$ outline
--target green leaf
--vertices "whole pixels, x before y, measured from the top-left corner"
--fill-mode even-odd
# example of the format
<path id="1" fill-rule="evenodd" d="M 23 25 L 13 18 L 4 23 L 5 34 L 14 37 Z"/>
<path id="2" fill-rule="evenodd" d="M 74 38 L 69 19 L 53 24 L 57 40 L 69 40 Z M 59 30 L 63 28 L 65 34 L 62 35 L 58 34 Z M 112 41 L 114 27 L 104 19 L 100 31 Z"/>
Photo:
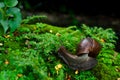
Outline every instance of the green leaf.
<path id="1" fill-rule="evenodd" d="M 10 31 L 12 32 L 18 27 L 19 27 L 20 24 L 22 19 L 20 11 L 20 9 L 15 7 L 14 8 L 10 8 L 7 10 L 7 14 L 11 17 L 10 18 L 8 22 L 8 23 L 10 27 Z"/>
<path id="2" fill-rule="evenodd" d="M 2 18 L 2 12 L 0 12 L 0 21 Z"/>
<path id="3" fill-rule="evenodd" d="M 0 8 L 6 7 L 5 6 L 3 2 L 0 2 Z"/>
<path id="4" fill-rule="evenodd" d="M 5 3 L 7 7 L 13 7 L 17 5 L 18 3 L 18 1 L 16 0 L 4 0 L 4 4 Z"/>
<path id="5" fill-rule="evenodd" d="M 4 11 L 1 7 L 0 10 L 0 20 L 4 19 L 4 15 L 5 15 Z"/>
<path id="6" fill-rule="evenodd" d="M 9 27 L 8 26 L 8 21 L 6 20 L 0 20 L 0 30 L 1 28 L 0 32 L 1 30 L 0 34 L 3 33 L 1 34 L 6 33 L 6 31 L 7 31 Z"/>
<path id="7" fill-rule="evenodd" d="M 0 27 L 0 35 L 3 35 L 4 34 L 4 30 L 1 24 Z"/>

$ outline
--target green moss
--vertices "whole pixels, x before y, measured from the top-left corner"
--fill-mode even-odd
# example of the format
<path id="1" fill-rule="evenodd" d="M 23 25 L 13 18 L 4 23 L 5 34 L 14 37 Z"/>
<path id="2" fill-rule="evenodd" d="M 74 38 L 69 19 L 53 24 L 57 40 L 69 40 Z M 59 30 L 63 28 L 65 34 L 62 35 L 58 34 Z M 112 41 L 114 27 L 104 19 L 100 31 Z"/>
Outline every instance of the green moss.
<path id="1" fill-rule="evenodd" d="M 17 32 L 22 32 L 22 33 L 26 32 L 30 32 L 36 30 L 36 25 L 34 25 L 22 24 L 17 30 L 19 31 Z"/>
<path id="2" fill-rule="evenodd" d="M 20 42 L 17 42 L 9 40 L 10 41 L 5 41 L 4 44 L 5 49 L 6 48 L 10 48 L 14 50 L 15 49 L 21 49 Z"/>
<path id="3" fill-rule="evenodd" d="M 70 33 L 75 31 L 71 29 L 75 29 L 78 27 L 74 26 L 70 26 L 69 28 L 65 27 L 60 27 L 47 24 L 43 23 L 35 23 L 37 24 L 32 24 L 30 25 L 26 24 L 22 24 L 21 27 L 18 28 L 18 31 L 21 32 L 28 32 L 32 31 L 30 32 L 43 33 L 47 33 L 45 32 L 56 34 L 58 31 L 60 33 L 66 32 Z M 63 32 L 61 32 L 61 31 L 62 31 Z"/>
<path id="4" fill-rule="evenodd" d="M 98 63 L 97 65 L 93 70 L 94 75 L 99 79 L 97 80 L 116 80 L 119 76 L 120 78 L 119 72 L 117 72 L 114 66 L 107 65 L 102 63 Z"/>
<path id="5" fill-rule="evenodd" d="M 15 31 L 14 35 L 10 35 L 10 37 L 6 38 L 2 36 L 0 36 L 1 44 L 2 42 L 3 46 L 0 46 L 0 54 L 1 52 L 0 56 L 0 67 L 1 72 L 0 76 L 3 76 L 2 72 L 7 73 L 7 69 L 10 73 L 12 71 L 13 74 L 18 75 L 16 74 L 20 74 L 24 75 L 20 78 L 27 79 L 38 79 L 42 78 L 44 80 L 52 80 L 56 79 L 59 80 L 63 80 L 68 78 L 76 80 L 115 80 L 120 77 L 119 71 L 120 69 L 120 64 L 117 62 L 120 62 L 120 53 L 115 56 L 114 55 L 114 45 L 116 37 L 115 36 L 113 32 L 99 28 L 89 28 L 88 26 L 82 25 L 80 29 L 76 26 L 74 26 L 64 27 L 64 28 L 47 24 L 43 23 L 37 23 L 35 24 L 23 24 Z M 59 57 L 57 51 L 60 46 L 63 45 L 72 53 L 75 53 L 76 49 L 76 45 L 80 42 L 80 40 L 86 37 L 89 36 L 98 40 L 103 46 L 103 47 L 100 53 L 97 58 L 98 60 L 98 64 L 91 70 L 79 72 L 78 74 L 75 74 L 75 71 L 71 70 Z M 59 64 L 63 65 L 61 69 L 59 69 L 58 74 L 55 68 L 55 66 Z M 9 54 L 4 54 L 4 50 L 7 50 Z M 101 39 L 105 40 L 105 42 L 101 42 Z M 103 35 L 102 33 L 104 30 L 104 34 Z M 106 37 L 105 34 L 107 35 L 107 39 Z M 8 75 L 12 76 L 12 74 Z M 9 61 L 6 63 L 4 62 Z"/>
<path id="6" fill-rule="evenodd" d="M 45 15 L 34 15 L 32 16 L 28 16 L 27 19 L 22 20 L 22 23 L 29 24 L 34 24 L 38 22 L 42 22 L 47 21 L 47 16 Z"/>
<path id="7" fill-rule="evenodd" d="M 78 73 L 80 74 L 74 75 L 73 74 L 74 79 L 77 80 L 97 80 L 97 79 L 92 72 L 88 70 L 89 71 L 82 71 Z"/>
<path id="8" fill-rule="evenodd" d="M 30 32 L 30 29 L 27 27 L 19 27 L 21 28 L 17 30 L 19 30 L 19 33 L 25 33 L 26 31 L 26 33 Z"/>

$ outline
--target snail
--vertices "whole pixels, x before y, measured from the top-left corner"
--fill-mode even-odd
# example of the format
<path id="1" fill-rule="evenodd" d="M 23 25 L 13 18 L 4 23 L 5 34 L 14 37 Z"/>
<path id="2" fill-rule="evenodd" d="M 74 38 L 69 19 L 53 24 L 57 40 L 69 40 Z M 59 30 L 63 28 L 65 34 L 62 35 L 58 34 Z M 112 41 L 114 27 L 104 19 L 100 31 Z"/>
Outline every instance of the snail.
<path id="1" fill-rule="evenodd" d="M 58 50 L 58 54 L 69 67 L 74 70 L 78 70 L 82 71 L 83 70 L 87 70 L 93 68 L 97 63 L 97 62 L 96 58 L 101 48 L 101 45 L 95 40 L 91 38 L 86 38 L 82 40 L 78 45 L 76 51 L 76 55 L 74 55 L 67 51 L 64 46 L 61 46 Z"/>

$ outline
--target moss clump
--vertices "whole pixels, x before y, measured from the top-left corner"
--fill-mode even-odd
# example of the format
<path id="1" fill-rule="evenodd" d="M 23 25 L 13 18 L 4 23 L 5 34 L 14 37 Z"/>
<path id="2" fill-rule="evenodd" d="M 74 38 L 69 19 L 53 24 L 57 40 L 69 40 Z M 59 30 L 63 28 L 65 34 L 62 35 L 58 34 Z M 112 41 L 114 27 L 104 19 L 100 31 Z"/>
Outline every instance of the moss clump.
<path id="1" fill-rule="evenodd" d="M 4 47 L 7 48 L 16 49 L 20 49 L 21 48 L 19 43 L 21 42 L 10 41 L 6 41 L 8 42 L 4 42 Z"/>
<path id="2" fill-rule="evenodd" d="M 102 63 L 98 63 L 98 65 L 92 70 L 94 74 L 97 78 L 99 80 L 116 80 L 119 76 L 120 78 L 119 72 L 116 71 L 115 67 L 107 65 Z"/>

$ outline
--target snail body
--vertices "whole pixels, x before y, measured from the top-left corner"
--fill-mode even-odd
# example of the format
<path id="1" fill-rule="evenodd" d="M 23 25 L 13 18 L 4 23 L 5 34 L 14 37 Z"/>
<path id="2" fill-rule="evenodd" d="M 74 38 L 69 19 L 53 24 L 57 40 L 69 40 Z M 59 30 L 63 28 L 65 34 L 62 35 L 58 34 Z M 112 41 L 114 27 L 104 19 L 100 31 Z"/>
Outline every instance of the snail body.
<path id="1" fill-rule="evenodd" d="M 73 55 L 68 52 L 67 51 L 63 46 L 61 46 L 58 51 L 59 56 L 60 56 L 71 69 L 76 70 L 86 70 L 90 69 L 96 65 L 97 64 L 97 60 L 94 58 L 88 56 L 88 54 L 84 54 L 80 56 L 74 55 Z"/>

